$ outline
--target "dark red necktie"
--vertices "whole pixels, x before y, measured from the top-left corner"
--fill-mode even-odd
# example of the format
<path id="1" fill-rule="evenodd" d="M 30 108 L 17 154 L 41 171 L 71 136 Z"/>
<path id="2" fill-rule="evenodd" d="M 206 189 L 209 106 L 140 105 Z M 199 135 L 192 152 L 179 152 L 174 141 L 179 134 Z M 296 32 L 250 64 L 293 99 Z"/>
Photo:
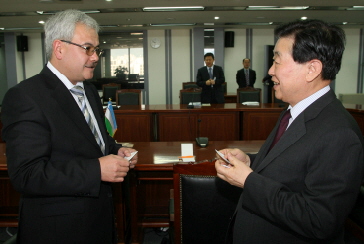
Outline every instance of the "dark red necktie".
<path id="1" fill-rule="evenodd" d="M 289 122 L 290 117 L 291 119 L 290 109 L 288 109 L 284 114 L 280 122 L 280 124 L 274 139 L 272 144 L 271 145 L 269 150 L 271 150 L 274 146 L 279 140 L 283 134 L 285 132 Z"/>

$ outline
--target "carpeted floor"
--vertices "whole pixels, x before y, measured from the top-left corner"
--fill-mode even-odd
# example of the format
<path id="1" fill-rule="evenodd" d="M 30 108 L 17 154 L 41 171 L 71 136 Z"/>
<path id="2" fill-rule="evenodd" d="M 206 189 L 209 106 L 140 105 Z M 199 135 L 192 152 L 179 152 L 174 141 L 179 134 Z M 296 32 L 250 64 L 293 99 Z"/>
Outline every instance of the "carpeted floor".
<path id="1" fill-rule="evenodd" d="M 143 244 L 171 244 L 170 240 L 169 229 L 153 228 L 146 228 L 144 232 L 144 237 Z"/>
<path id="2" fill-rule="evenodd" d="M 171 240 L 170 239 L 170 234 L 168 229 L 154 228 L 146 228 L 144 233 L 144 237 L 143 244 L 172 244 Z M 7 240 L 18 231 L 17 230 L 16 228 L 0 228 L 0 244 L 4 243 Z M 348 244 L 363 244 L 363 242 L 362 242 L 350 234 L 345 235 L 345 243 Z"/>
<path id="3" fill-rule="evenodd" d="M 169 240 L 169 231 L 168 229 L 154 228 L 146 228 L 145 230 L 143 244 L 172 244 Z M 0 228 L 0 244 L 4 243 L 7 240 L 13 235 L 17 232 L 17 228 Z"/>

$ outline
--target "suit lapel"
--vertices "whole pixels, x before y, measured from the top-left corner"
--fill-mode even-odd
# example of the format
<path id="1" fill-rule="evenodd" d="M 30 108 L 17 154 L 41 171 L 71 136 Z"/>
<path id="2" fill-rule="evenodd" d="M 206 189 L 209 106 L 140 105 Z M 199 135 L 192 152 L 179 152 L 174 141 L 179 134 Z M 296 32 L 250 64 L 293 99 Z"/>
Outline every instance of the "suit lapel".
<path id="1" fill-rule="evenodd" d="M 210 79 L 210 76 L 209 71 L 207 66 L 206 65 L 205 73 L 206 77 L 209 77 L 206 79 Z M 213 73 L 213 70 L 212 71 Z"/>
<path id="2" fill-rule="evenodd" d="M 100 151 L 100 148 L 96 142 L 95 138 L 86 122 L 85 118 L 80 109 L 78 105 L 68 89 L 58 77 L 51 72 L 46 66 L 42 71 L 41 74 L 46 75 L 46 81 L 50 89 L 51 97 L 53 97 L 60 106 L 63 111 L 70 119 L 75 125 L 78 129 L 78 131 L 84 135 L 84 137 L 97 147 Z"/>
<path id="3" fill-rule="evenodd" d="M 275 146 L 268 152 L 270 146 L 274 138 L 279 125 L 279 123 L 272 132 L 269 137 L 271 137 L 267 141 L 262 148 L 259 153 L 260 153 L 259 158 L 256 159 L 257 164 L 255 164 L 253 169 L 258 172 L 264 168 L 282 153 L 289 147 L 298 141 L 302 136 L 306 134 L 306 128 L 304 118 L 301 113 L 301 115 L 297 117 L 287 130 L 282 136 Z"/>
<path id="4" fill-rule="evenodd" d="M 252 165 L 252 169 L 257 172 L 261 171 L 263 169 L 276 158 L 282 154 L 286 149 L 295 143 L 303 136 L 306 134 L 306 123 L 311 120 L 317 117 L 322 110 L 331 102 L 336 98 L 335 94 L 331 90 L 325 94 L 304 110 L 292 123 L 288 128 L 276 145 L 268 152 L 270 146 L 274 138 L 284 111 L 282 113 L 275 127 L 260 150 L 254 161 Z"/>

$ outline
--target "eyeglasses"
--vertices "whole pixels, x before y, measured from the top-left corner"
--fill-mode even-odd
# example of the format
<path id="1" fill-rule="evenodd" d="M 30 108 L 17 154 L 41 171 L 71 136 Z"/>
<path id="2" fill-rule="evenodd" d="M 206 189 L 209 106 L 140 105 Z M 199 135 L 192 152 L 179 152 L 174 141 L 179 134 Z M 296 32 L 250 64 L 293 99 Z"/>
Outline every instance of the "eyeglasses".
<path id="1" fill-rule="evenodd" d="M 82 48 L 86 50 L 86 54 L 89 56 L 91 56 L 96 52 L 97 55 L 100 56 L 102 55 L 103 51 L 103 50 L 98 47 L 90 46 L 85 46 L 78 44 L 68 41 L 64 40 L 60 40 L 63 42 L 71 44 Z"/>

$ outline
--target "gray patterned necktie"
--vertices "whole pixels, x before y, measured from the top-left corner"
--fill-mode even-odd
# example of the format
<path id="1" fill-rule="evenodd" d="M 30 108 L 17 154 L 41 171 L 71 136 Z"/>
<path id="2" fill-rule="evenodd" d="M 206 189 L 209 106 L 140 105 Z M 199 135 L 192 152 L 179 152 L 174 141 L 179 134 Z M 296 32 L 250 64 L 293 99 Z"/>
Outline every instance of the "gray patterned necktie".
<path id="1" fill-rule="evenodd" d="M 86 121 L 94 136 L 97 143 L 100 147 L 104 155 L 105 151 L 105 149 L 103 143 L 102 143 L 93 121 L 88 110 L 86 106 L 86 103 L 84 97 L 84 89 L 80 86 L 75 86 L 71 89 L 70 90 L 71 92 L 78 97 L 79 102 L 81 106 L 81 112 L 84 114 L 85 118 Z"/>
<path id="2" fill-rule="evenodd" d="M 209 73 L 210 79 L 213 79 L 212 69 L 213 68 L 209 67 Z"/>

